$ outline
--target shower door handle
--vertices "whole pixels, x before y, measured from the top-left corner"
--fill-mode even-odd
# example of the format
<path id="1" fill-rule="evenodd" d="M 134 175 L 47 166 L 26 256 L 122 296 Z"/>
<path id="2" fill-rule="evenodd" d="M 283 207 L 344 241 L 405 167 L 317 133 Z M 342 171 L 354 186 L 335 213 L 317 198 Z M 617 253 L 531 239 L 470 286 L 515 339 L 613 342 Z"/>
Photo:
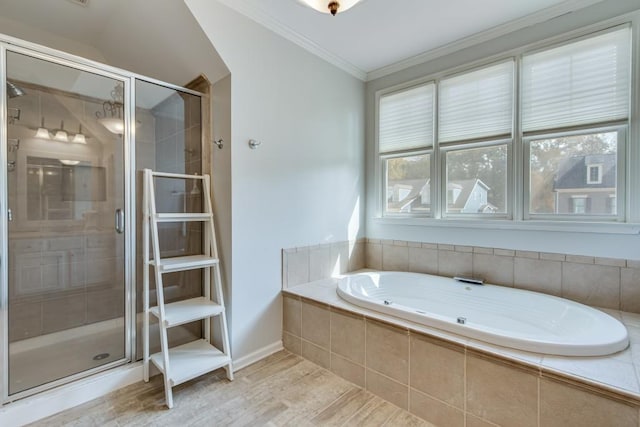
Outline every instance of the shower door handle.
<path id="1" fill-rule="evenodd" d="M 124 212 L 123 210 L 118 208 L 115 212 L 115 229 L 118 234 L 120 234 L 124 233 L 125 229 L 125 223 Z"/>

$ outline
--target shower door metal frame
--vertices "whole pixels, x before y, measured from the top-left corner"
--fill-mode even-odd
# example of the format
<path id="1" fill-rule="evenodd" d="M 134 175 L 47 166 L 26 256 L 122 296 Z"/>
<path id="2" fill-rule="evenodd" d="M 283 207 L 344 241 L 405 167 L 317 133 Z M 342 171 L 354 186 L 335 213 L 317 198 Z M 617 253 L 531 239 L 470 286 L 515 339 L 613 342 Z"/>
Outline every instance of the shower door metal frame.
<path id="1" fill-rule="evenodd" d="M 131 114 L 124 114 L 125 128 L 122 144 L 124 166 L 123 171 L 123 199 L 125 215 L 124 256 L 125 317 L 124 326 L 125 353 L 122 359 L 20 392 L 9 395 L 9 364 L 8 307 L 9 268 L 7 260 L 10 255 L 8 245 L 8 187 L 7 164 L 8 140 L 7 127 L 8 123 L 6 90 L 7 54 L 12 52 L 116 80 L 124 85 L 124 95 L 125 113 L 131 106 L 131 95 L 132 77 L 113 68 L 85 62 L 71 55 L 62 54 L 54 50 L 11 39 L 7 40 L 0 34 L 0 237 L 1 241 L 0 252 L 0 311 L 2 327 L 0 329 L 0 352 L 3 366 L 0 371 L 1 389 L 0 403 L 4 404 L 54 388 L 130 362 L 132 358 L 135 341 L 135 329 L 130 326 L 135 320 L 135 291 L 132 287 L 132 268 L 136 268 L 132 261 L 135 257 L 134 229 L 135 218 L 132 191 L 132 155 L 134 150 Z"/>
<path id="2" fill-rule="evenodd" d="M 26 41 L 0 33 L 0 364 L 0 407 L 4 404 L 55 388 L 128 363 L 136 362 L 136 338 L 137 324 L 136 301 L 136 234 L 135 137 L 136 110 L 135 81 L 139 80 L 200 97 L 201 104 L 210 98 L 206 94 L 139 74 Z M 6 55 L 8 51 L 25 54 L 40 59 L 122 81 L 124 85 L 124 103 L 130 114 L 125 114 L 125 131 L 123 135 L 124 159 L 124 198 L 126 219 L 125 224 L 125 259 L 124 264 L 125 278 L 125 358 L 94 369 L 89 370 L 19 393 L 8 396 L 8 265 L 6 261 L 8 255 L 7 180 L 7 123 L 8 125 L 6 90 Z M 208 141 L 204 141 L 204 128 L 202 128 L 202 166 L 208 165 L 204 155 L 212 155 L 208 148 Z"/>

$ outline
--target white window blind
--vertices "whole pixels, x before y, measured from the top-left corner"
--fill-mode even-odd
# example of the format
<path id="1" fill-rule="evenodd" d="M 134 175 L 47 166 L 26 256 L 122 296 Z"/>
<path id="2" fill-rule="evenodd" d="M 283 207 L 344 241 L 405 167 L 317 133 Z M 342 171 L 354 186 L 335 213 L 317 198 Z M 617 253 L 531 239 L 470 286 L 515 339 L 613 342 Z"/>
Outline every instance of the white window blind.
<path id="1" fill-rule="evenodd" d="M 569 44 L 523 57 L 522 91 L 523 131 L 531 131 L 567 127 L 627 118 L 629 113 L 630 79 L 630 28 L 625 28 Z"/>
<path id="2" fill-rule="evenodd" d="M 425 147 L 433 145 L 434 113 L 434 84 L 431 83 L 380 97 L 379 116 L 379 152 L 383 153 Z"/>
<path id="3" fill-rule="evenodd" d="M 439 142 L 446 142 L 503 135 L 511 135 L 513 124 L 514 82 L 514 61 L 510 61 L 442 80 L 439 87 Z"/>

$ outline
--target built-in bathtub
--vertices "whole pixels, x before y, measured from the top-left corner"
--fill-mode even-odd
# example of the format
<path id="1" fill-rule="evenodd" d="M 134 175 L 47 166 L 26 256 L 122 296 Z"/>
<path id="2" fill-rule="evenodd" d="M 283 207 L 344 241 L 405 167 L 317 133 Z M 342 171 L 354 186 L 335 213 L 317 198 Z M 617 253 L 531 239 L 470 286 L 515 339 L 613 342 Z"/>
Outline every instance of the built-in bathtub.
<path id="1" fill-rule="evenodd" d="M 475 285 L 459 282 L 452 279 L 425 274 L 383 271 L 358 273 L 346 276 L 339 280 L 337 290 L 340 297 L 355 305 L 398 317 L 414 322 L 505 347 L 546 354 L 566 356 L 599 356 L 611 354 L 625 349 L 629 344 L 627 330 L 621 322 L 603 312 L 576 302 L 553 296 L 523 290 L 491 285 Z"/>

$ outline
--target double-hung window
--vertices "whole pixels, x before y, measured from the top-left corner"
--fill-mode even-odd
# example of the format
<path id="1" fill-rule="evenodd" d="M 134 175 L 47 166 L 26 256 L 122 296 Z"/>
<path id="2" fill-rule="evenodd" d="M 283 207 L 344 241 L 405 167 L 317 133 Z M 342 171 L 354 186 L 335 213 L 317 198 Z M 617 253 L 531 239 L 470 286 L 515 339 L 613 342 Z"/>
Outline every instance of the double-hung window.
<path id="1" fill-rule="evenodd" d="M 384 216 L 421 216 L 439 218 L 485 218 L 530 220 L 626 221 L 626 177 L 631 94 L 631 30 L 628 24 L 554 46 L 534 51 L 523 50 L 490 65 L 454 74 L 442 74 L 431 82 L 381 93 L 378 103 L 378 157 L 382 174 L 381 186 L 382 212 Z"/>
<path id="2" fill-rule="evenodd" d="M 432 191 L 431 168 L 434 140 L 434 110 L 435 88 L 433 83 L 427 83 L 387 95 L 380 96 L 379 105 L 379 120 L 378 139 L 380 159 L 384 173 L 383 203 L 385 215 L 429 215 L 432 211 Z"/>
<path id="3" fill-rule="evenodd" d="M 439 84 L 438 139 L 442 160 L 443 182 L 446 189 L 443 193 L 442 208 L 443 216 L 489 215 L 503 217 L 510 216 L 510 197 L 508 189 L 511 165 L 510 160 L 513 141 L 514 81 L 514 60 L 510 60 L 494 65 L 441 80 Z"/>
<path id="4" fill-rule="evenodd" d="M 616 197 L 624 192 L 626 138 L 628 127 L 630 96 L 630 28 L 624 27 L 557 47 L 522 56 L 522 128 L 524 139 L 527 172 L 525 176 L 528 196 L 525 200 L 525 218 L 624 220 L 624 197 Z"/>

